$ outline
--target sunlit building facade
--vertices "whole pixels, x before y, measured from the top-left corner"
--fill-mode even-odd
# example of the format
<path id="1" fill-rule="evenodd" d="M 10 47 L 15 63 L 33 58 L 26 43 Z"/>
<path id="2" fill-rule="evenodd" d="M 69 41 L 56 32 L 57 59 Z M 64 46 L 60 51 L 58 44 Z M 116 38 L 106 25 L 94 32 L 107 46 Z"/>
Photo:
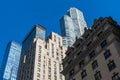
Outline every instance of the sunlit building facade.
<path id="1" fill-rule="evenodd" d="M 69 46 L 73 46 L 71 45 L 75 42 L 76 38 L 79 38 L 84 32 L 84 28 L 87 27 L 86 23 L 84 19 L 83 13 L 79 10 L 76 8 L 70 8 L 66 14 L 60 19 L 60 22 L 61 34 L 63 38 L 63 45 L 67 47 Z"/>
<path id="2" fill-rule="evenodd" d="M 66 50 L 67 49 L 62 46 L 62 37 L 57 34 L 52 32 L 45 41 L 45 28 L 43 28 L 43 27 L 39 25 L 35 25 L 28 35 L 27 36 L 23 41 L 23 45 L 21 46 L 23 46 L 21 58 L 19 67 L 18 76 L 17 80 L 64 80 L 64 76 L 61 73 L 62 69 L 63 71 L 62 60 L 65 56 L 65 54 L 64 54 Z M 36 31 L 38 31 L 39 34 L 37 34 L 36 35 Z"/>
<path id="3" fill-rule="evenodd" d="M 12 41 L 8 43 L 5 53 L 3 59 L 1 67 L 1 77 L 2 79 L 0 80 L 16 80 L 17 76 L 17 74 L 19 63 L 21 51 L 21 45 L 13 41 Z"/>
<path id="4" fill-rule="evenodd" d="M 66 53 L 66 56 L 63 61 L 63 73 L 65 77 L 65 80 L 120 80 L 120 26 L 110 17 L 104 17 L 106 18 L 102 18 L 96 19 L 94 23 L 90 29 L 85 29 L 85 33 L 82 36 L 82 38 L 77 39 L 72 48 L 71 46 Z"/>

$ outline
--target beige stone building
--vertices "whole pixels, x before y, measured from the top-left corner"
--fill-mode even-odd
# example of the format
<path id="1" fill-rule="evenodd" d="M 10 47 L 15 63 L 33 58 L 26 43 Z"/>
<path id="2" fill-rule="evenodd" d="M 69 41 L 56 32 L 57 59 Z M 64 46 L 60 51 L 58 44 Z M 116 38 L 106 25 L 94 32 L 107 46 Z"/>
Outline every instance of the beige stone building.
<path id="1" fill-rule="evenodd" d="M 77 39 L 73 46 L 69 48 L 67 52 L 66 51 L 66 56 L 64 60 L 63 61 L 63 72 L 62 72 L 65 76 L 65 80 L 120 80 L 120 27 L 111 17 L 107 17 L 105 18 L 100 18 L 96 20 L 90 29 L 85 29 L 85 33 L 83 34 L 81 38 Z"/>
<path id="2" fill-rule="evenodd" d="M 62 60 L 65 56 L 65 54 L 66 48 L 62 46 L 62 37 L 57 34 L 52 32 L 45 41 L 45 29 L 39 25 L 35 25 L 35 26 L 30 32 L 24 40 L 23 43 L 23 47 L 22 52 L 21 59 L 19 67 L 18 75 L 17 80 L 65 80 L 64 76 L 61 73 L 62 69 L 63 71 Z"/>

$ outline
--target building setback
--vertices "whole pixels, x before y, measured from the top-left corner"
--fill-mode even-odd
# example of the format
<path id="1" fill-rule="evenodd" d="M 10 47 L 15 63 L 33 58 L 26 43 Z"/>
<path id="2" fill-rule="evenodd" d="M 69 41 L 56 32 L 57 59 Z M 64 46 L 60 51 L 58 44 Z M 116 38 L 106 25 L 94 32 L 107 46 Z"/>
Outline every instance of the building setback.
<path id="1" fill-rule="evenodd" d="M 84 34 L 83 34 L 81 38 L 77 39 L 73 46 L 67 50 L 69 51 L 66 52 L 66 56 L 64 60 L 63 61 L 63 73 L 65 77 L 65 80 L 120 80 L 120 27 L 111 17 L 108 17 L 104 18 L 100 18 L 96 20 L 90 29 L 86 29 Z"/>
<path id="2" fill-rule="evenodd" d="M 65 54 L 64 54 L 66 50 L 67 49 L 62 46 L 62 37 L 57 34 L 52 32 L 45 41 L 45 28 L 43 28 L 43 27 L 39 25 L 35 25 L 28 35 L 23 41 L 22 47 L 23 46 L 21 58 L 19 68 L 17 80 L 64 80 L 64 76 L 60 73 L 63 69 L 62 62 L 62 60 L 65 56 Z"/>
<path id="3" fill-rule="evenodd" d="M 21 45 L 13 41 L 10 41 L 7 46 L 6 49 L 3 59 L 1 67 L 1 76 L 0 80 L 16 80 L 17 76 L 18 69 L 20 57 L 21 51 Z"/>
<path id="4" fill-rule="evenodd" d="M 72 46 L 76 39 L 77 38 L 79 38 L 84 32 L 84 28 L 87 27 L 86 23 L 84 19 L 84 17 L 82 12 L 76 8 L 70 8 L 66 14 L 60 19 L 60 22 L 61 34 L 63 38 L 63 45 L 67 47 L 70 46 Z"/>

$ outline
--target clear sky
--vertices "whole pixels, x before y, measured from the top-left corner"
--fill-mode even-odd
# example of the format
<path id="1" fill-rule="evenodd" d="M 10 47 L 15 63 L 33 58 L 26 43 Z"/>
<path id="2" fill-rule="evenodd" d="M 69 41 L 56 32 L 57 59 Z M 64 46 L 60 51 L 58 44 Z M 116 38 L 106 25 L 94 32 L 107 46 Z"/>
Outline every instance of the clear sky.
<path id="1" fill-rule="evenodd" d="M 112 16 L 114 20 L 116 20 L 120 25 L 120 0 L 0 0 L 0 64 L 7 44 L 10 40 L 13 40 L 19 43 L 21 43 L 23 39 L 30 30 L 34 24 L 39 24 L 43 26 L 47 29 L 46 31 L 46 35 L 47 35 L 52 31 L 57 32 L 59 35 L 60 33 L 59 20 L 67 11 L 70 7 L 75 7 L 81 10 L 84 14 L 84 16 L 88 26 L 89 28 L 93 23 L 93 21 L 94 19 L 102 16 L 103 17 Z"/>

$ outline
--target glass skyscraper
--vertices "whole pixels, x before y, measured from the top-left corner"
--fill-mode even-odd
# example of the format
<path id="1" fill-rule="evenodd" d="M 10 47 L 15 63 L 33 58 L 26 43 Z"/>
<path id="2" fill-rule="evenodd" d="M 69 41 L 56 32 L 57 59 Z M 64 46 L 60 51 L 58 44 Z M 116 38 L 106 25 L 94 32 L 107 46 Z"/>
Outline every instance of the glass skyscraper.
<path id="1" fill-rule="evenodd" d="M 7 46 L 3 59 L 1 67 L 2 71 L 1 69 L 2 74 L 0 75 L 2 75 L 2 79 L 0 79 L 1 80 L 16 80 L 17 76 L 17 74 L 19 63 L 21 52 L 21 45 L 20 45 L 17 43 L 13 41 L 10 41 Z"/>
<path id="2" fill-rule="evenodd" d="M 68 46 L 73 46 L 71 45 L 75 42 L 76 38 L 79 38 L 84 32 L 84 28 L 87 27 L 86 23 L 84 19 L 83 13 L 79 10 L 76 8 L 70 8 L 68 11 L 60 20 L 61 34 L 63 38 L 63 45 L 67 47 Z"/>

